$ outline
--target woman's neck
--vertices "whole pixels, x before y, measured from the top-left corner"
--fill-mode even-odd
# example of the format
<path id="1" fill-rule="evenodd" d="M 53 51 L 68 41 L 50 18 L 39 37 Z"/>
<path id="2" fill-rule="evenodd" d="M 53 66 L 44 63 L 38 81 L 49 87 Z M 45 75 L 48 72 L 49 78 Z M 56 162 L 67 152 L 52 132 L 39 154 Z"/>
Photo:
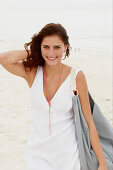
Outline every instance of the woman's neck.
<path id="1" fill-rule="evenodd" d="M 43 70 L 46 77 L 47 78 L 51 78 L 49 79 L 59 76 L 60 72 L 61 74 L 62 67 L 65 65 L 61 63 L 53 66 L 47 65 L 45 65 L 43 66 Z"/>

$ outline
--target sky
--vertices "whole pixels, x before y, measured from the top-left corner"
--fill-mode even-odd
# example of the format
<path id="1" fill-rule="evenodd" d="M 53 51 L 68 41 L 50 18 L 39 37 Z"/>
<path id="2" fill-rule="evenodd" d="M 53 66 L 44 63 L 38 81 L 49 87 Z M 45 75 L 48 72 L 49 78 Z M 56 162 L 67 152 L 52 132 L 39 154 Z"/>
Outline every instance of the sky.
<path id="1" fill-rule="evenodd" d="M 112 35 L 112 0 L 2 0 L 4 1 L 0 1 L 0 40 L 13 41 L 23 41 L 23 42 L 30 39 L 35 33 L 39 32 L 42 27 L 51 22 L 58 23 L 62 24 L 66 29 L 69 36 L 71 40 L 73 40 L 77 38 L 84 38 L 107 37 L 111 37 Z"/>

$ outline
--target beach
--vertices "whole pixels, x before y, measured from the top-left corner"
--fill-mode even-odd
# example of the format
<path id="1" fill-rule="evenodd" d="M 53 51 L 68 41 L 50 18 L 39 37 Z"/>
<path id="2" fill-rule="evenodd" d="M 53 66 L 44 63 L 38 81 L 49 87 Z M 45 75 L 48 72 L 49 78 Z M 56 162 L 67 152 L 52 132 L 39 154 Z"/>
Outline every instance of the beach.
<path id="1" fill-rule="evenodd" d="M 27 83 L 24 79 L 14 75 L 10 73 L 1 66 L 0 67 L 0 147 L 0 169 L 3 170 L 11 169 L 12 170 L 25 170 L 26 168 L 25 160 L 26 144 L 30 134 L 31 130 L 32 123 L 31 118 L 32 116 L 30 108 L 30 90 Z M 72 66 L 78 65 L 85 74 L 89 91 L 94 100 L 98 105 L 109 122 L 113 127 L 113 107 L 112 90 L 113 86 L 112 77 L 113 76 L 112 69 L 112 52 L 108 49 L 106 52 L 104 48 L 100 52 L 97 48 L 89 48 L 86 46 L 82 46 L 78 45 L 78 47 L 72 49 L 71 56 L 64 61 L 62 59 L 62 63 Z M 0 51 L 10 50 L 15 49 L 19 49 L 23 46 L 21 44 L 15 45 L 15 43 L 0 42 L 1 46 L 0 47 Z"/>

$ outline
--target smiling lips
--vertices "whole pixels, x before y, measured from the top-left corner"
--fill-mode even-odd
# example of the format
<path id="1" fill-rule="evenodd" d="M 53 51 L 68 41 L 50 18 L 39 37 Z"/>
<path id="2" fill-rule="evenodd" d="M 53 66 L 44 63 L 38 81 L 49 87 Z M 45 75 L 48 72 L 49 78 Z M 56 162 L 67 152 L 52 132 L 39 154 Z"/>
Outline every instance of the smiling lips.
<path id="1" fill-rule="evenodd" d="M 54 57 L 47 57 L 50 61 L 54 61 L 57 57 L 53 58 Z"/>

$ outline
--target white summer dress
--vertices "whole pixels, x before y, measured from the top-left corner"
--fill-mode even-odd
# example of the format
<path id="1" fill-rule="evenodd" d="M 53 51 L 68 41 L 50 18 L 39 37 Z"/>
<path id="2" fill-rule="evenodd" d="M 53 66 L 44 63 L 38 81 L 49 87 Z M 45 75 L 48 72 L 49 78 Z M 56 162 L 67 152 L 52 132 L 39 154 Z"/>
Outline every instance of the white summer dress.
<path id="1" fill-rule="evenodd" d="M 66 79 L 59 88 L 54 96 L 51 101 L 51 107 L 48 103 L 44 95 L 43 90 L 43 71 L 42 66 L 38 66 L 37 72 L 34 81 L 30 90 L 31 114 L 32 112 L 32 131 L 29 139 L 27 143 L 26 154 L 26 160 L 27 170 L 80 170 L 80 164 L 77 139 L 75 132 L 75 129 L 72 105 L 72 99 L 73 93 L 70 89 L 70 73 Z M 49 123 L 51 118 L 51 130 L 52 134 L 50 136 L 49 131 Z M 78 66 L 73 67 L 75 68 L 76 75 L 80 70 Z M 49 120 L 49 112 L 50 114 L 50 118 Z"/>

